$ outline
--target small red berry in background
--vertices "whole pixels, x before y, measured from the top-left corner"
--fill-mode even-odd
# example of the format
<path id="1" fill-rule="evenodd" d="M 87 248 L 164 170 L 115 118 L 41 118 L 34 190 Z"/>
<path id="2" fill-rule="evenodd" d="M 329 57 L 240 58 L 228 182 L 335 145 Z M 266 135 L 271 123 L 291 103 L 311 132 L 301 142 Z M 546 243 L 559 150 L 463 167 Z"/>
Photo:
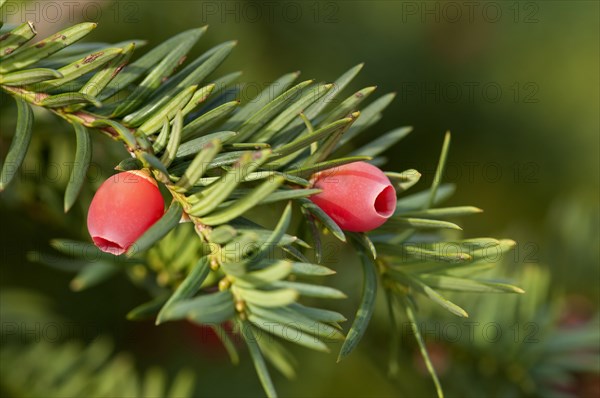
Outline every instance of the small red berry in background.
<path id="1" fill-rule="evenodd" d="M 366 162 L 355 162 L 343 166 L 317 173 L 311 178 L 312 186 L 323 191 L 309 198 L 336 222 L 341 229 L 353 232 L 364 232 L 372 230 L 380 226 L 394 213 L 396 206 L 396 191 L 387 176 L 378 168 Z"/>
<path id="2" fill-rule="evenodd" d="M 90 204 L 87 221 L 88 230 L 94 243 L 100 250 L 117 255 L 124 253 L 139 237 L 164 214 L 164 201 L 156 182 L 146 171 L 124 171 L 114 175 L 109 178 L 100 186 Z"/>
<path id="3" fill-rule="evenodd" d="M 232 322 L 227 322 L 220 324 L 220 329 L 216 330 L 207 325 L 201 325 L 189 322 L 183 324 L 184 337 L 189 338 L 189 347 L 196 349 L 205 357 L 227 361 L 228 359 L 227 351 L 218 333 L 224 333 L 238 349 L 243 349 L 244 345 L 240 339 L 240 335 L 235 333 Z"/>

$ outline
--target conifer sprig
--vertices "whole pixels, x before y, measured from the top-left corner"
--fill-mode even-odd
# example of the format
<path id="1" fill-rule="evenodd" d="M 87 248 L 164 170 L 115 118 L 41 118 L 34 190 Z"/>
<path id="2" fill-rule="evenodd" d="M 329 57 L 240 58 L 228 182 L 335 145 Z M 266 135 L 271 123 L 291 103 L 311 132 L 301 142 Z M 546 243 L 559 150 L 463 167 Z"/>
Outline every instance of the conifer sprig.
<path id="1" fill-rule="evenodd" d="M 415 295 L 422 295 L 457 315 L 466 317 L 466 311 L 438 293 L 444 290 L 476 292 L 523 292 L 512 285 L 472 278 L 474 272 L 494 265 L 482 249 L 507 250 L 514 244 L 509 240 L 472 239 L 453 242 L 425 240 L 420 232 L 434 233 L 444 229 L 461 230 L 456 224 L 442 219 L 480 212 L 474 207 L 432 208 L 452 193 L 454 188 L 440 183 L 449 143 L 448 133 L 433 185 L 428 191 L 408 196 L 402 194 L 420 180 L 419 172 L 387 173 L 401 195 L 396 214 L 381 228 L 369 234 L 346 233 L 323 211 L 306 198 L 317 192 L 308 179 L 312 173 L 360 160 L 384 163 L 381 154 L 410 132 L 410 127 L 397 128 L 364 146 L 348 152 L 350 142 L 377 122 L 395 94 L 383 95 L 359 111 L 359 106 L 375 89 L 367 87 L 345 98 L 339 96 L 363 67 L 355 66 L 331 84 L 308 80 L 295 84 L 298 73 L 284 75 L 247 104 L 234 99 L 236 73 L 215 79 L 211 77 L 236 44 L 231 41 L 210 49 L 177 72 L 189 51 L 206 31 L 206 27 L 181 32 L 136 59 L 133 55 L 136 42 L 113 44 L 77 43 L 97 26 L 86 23 L 71 27 L 35 44 L 28 44 L 35 32 L 30 23 L 2 34 L 5 41 L 0 70 L 0 87 L 17 101 L 17 129 L 2 171 L 1 190 L 6 187 L 23 161 L 32 132 L 32 105 L 44 108 L 73 125 L 77 141 L 76 166 L 66 191 L 64 206 L 67 211 L 75 201 L 91 159 L 90 132 L 95 130 L 123 143 L 130 156 L 117 165 L 117 170 L 147 169 L 169 190 L 173 200 L 164 216 L 120 258 L 99 251 L 90 243 L 54 240 L 54 248 L 70 257 L 63 262 L 47 261 L 49 254 L 33 253 L 34 259 L 64 268 L 77 257 L 80 261 L 72 287 L 79 290 L 95 285 L 117 272 L 125 271 L 155 298 L 131 311 L 128 318 L 155 317 L 157 323 L 184 319 L 213 326 L 234 320 L 247 344 L 267 396 L 276 395 L 264 360 L 289 377 L 293 372 L 288 352 L 275 340 L 256 337 L 265 332 L 308 348 L 327 352 L 329 340 L 343 341 L 338 361 L 352 352 L 364 334 L 374 309 L 379 282 L 390 299 L 390 315 L 404 309 L 413 323 Z M 302 297 L 342 299 L 345 293 L 320 283 L 319 277 L 334 273 L 321 264 L 320 244 L 324 230 L 355 249 L 362 260 L 364 281 L 360 306 L 346 336 L 340 324 L 346 317 L 333 311 L 299 304 Z M 288 203 L 272 230 L 256 224 L 246 217 L 257 206 L 279 201 Z M 299 209 L 312 233 L 310 244 L 317 252 L 313 260 L 306 255 L 309 244 L 289 233 L 293 208 Z M 237 358 L 234 346 L 228 345 L 233 358 Z"/>

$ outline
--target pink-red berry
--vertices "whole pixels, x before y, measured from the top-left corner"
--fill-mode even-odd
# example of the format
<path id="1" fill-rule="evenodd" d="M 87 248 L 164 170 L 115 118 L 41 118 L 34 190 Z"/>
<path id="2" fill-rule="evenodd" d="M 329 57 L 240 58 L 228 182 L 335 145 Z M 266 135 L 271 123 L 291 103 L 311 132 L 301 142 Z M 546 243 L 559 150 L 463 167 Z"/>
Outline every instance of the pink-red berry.
<path id="1" fill-rule="evenodd" d="M 90 204 L 87 221 L 88 229 L 94 243 L 100 250 L 117 255 L 124 253 L 137 239 L 164 214 L 164 201 L 155 180 L 151 178 L 149 174 L 144 171 L 126 171 L 114 175 L 107 179 L 99 188 Z"/>
<path id="2" fill-rule="evenodd" d="M 312 186 L 323 191 L 309 198 L 336 222 L 341 229 L 354 232 L 364 232 L 372 230 L 380 226 L 394 213 L 396 206 L 396 192 L 392 184 L 385 174 L 378 168 L 366 162 L 355 162 L 332 169 L 323 171 L 316 174 L 311 178 Z"/>

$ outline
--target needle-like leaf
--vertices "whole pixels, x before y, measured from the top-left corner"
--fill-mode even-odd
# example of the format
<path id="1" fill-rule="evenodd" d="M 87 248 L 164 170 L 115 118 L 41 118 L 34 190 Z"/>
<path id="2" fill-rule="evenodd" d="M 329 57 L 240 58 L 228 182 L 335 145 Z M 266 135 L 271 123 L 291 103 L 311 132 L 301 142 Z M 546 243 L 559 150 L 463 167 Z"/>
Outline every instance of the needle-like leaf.
<path id="1" fill-rule="evenodd" d="M 272 398 L 277 398 L 277 394 L 262 354 L 258 342 L 257 338 L 249 322 L 245 321 L 239 321 L 239 326 L 242 335 L 245 340 L 257 373 L 267 397 Z"/>
<path id="2" fill-rule="evenodd" d="M 377 291 L 377 272 L 374 264 L 367 253 L 360 253 L 363 271 L 363 287 L 361 301 L 356 313 L 355 319 L 349 331 L 340 351 L 337 361 L 339 362 L 352 352 L 362 338 L 369 323 L 374 310 Z"/>
<path id="3" fill-rule="evenodd" d="M 75 202 L 83 185 L 92 157 L 92 148 L 91 139 L 87 130 L 83 125 L 77 123 L 73 123 L 76 137 L 76 148 L 75 157 L 71 171 L 71 175 L 65 192 L 64 201 L 64 211 L 67 212 Z"/>
<path id="4" fill-rule="evenodd" d="M 188 275 L 171 296 L 161 309 L 156 319 L 156 323 L 157 325 L 166 320 L 165 314 L 167 314 L 170 307 L 179 301 L 187 299 L 191 297 L 199 290 L 202 283 L 209 273 L 210 271 L 208 256 L 205 256 L 200 258 L 197 263 L 192 269 Z"/>
<path id="5" fill-rule="evenodd" d="M 15 52 L 1 62 L 0 67 L 0 73 L 2 74 L 17 70 L 21 70 L 41 60 L 79 40 L 91 32 L 98 25 L 95 23 L 86 23 L 78 24 L 63 30 L 35 44 L 30 45 Z"/>
<path id="6" fill-rule="evenodd" d="M 36 31 L 34 26 L 32 22 L 28 21 L 18 26 L 9 32 L 5 33 L 0 36 L 0 57 L 5 57 L 10 55 L 17 49 L 36 35 Z"/>
<path id="7" fill-rule="evenodd" d="M 15 134 L 13 138 L 7 155 L 4 161 L 0 175 L 0 191 L 2 191 L 10 182 L 14 178 L 24 159 L 32 136 L 33 114 L 32 110 L 29 104 L 22 99 L 16 98 L 17 108 L 17 124 Z"/>

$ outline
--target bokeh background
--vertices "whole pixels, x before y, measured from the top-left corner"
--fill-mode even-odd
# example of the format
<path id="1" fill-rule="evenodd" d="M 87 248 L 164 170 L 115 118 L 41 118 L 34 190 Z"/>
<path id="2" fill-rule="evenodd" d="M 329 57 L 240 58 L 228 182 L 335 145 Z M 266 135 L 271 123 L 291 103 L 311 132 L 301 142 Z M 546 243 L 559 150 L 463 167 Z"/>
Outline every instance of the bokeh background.
<path id="1" fill-rule="evenodd" d="M 13 8 L 3 10 L 3 20 L 15 23 L 27 19 L 35 21 L 40 37 L 86 19 L 100 24 L 87 40 L 117 42 L 129 39 L 147 39 L 150 47 L 183 30 L 208 24 L 210 28 L 190 55 L 194 56 L 225 40 L 239 39 L 237 47 L 217 73 L 243 70 L 241 81 L 251 84 L 241 95 L 244 101 L 284 73 L 301 69 L 303 78 L 331 81 L 349 68 L 364 61 L 366 65 L 350 89 L 378 85 L 376 96 L 395 91 L 398 95 L 381 120 L 359 144 L 402 124 L 414 126 L 414 132 L 387 153 L 387 170 L 418 169 L 424 176 L 418 187 L 425 189 L 432 179 L 444 132 L 450 129 L 453 139 L 445 180 L 459 186 L 449 205 L 471 204 L 485 209 L 484 214 L 462 221 L 466 236 L 512 237 L 519 244 L 505 269 L 510 273 L 532 265 L 550 274 L 548 301 L 559 300 L 564 311 L 583 321 L 598 315 L 599 269 L 599 108 L 599 3 L 594 1 L 524 1 L 456 2 L 373 0 L 267 2 L 178 0 L 170 1 L 11 1 Z M 157 364 L 172 371 L 186 365 L 197 373 L 197 393 L 202 396 L 254 396 L 263 394 L 247 356 L 234 368 L 218 344 L 185 326 L 126 322 L 124 314 L 147 298 L 145 292 L 131 285 L 124 276 L 79 294 L 69 290 L 70 276 L 28 261 L 26 253 L 32 250 L 49 250 L 48 241 L 56 237 L 86 239 L 85 212 L 93 191 L 124 153 L 103 137 L 96 138 L 90 186 L 70 215 L 62 215 L 62 195 L 68 175 L 58 165 L 72 160 L 75 139 L 66 125 L 43 112 L 36 112 L 35 136 L 24 167 L 14 182 L 0 197 L 2 257 L 0 267 L 0 285 L 6 297 L 31 291 L 48 298 L 53 312 L 79 325 L 73 338 L 91 341 L 98 335 L 109 335 L 118 350 L 128 350 L 140 370 Z M 349 360 L 336 366 L 334 357 L 297 350 L 299 358 L 298 381 L 275 377 L 283 396 L 430 396 L 435 393 L 408 337 L 402 349 L 402 371 L 397 381 L 386 377 L 387 343 L 385 315 L 376 316 L 364 342 Z M 337 285 L 349 288 L 351 299 L 336 306 L 351 318 L 359 295 L 358 267 L 350 261 L 337 263 Z M 503 373 L 502 368 L 483 371 L 475 354 L 470 360 L 474 368 L 461 387 L 449 374 L 441 379 L 449 395 L 477 396 L 476 389 L 464 389 L 480 372 Z M 14 129 L 14 104 L 2 95 L 0 153 L 4 158 Z M 468 367 L 438 339 L 430 338 L 440 368 Z M 597 375 L 587 380 L 576 379 L 577 396 L 592 396 L 599 391 Z M 501 384 L 487 384 L 489 395 L 502 395 L 510 376 Z M 14 308 L 27 300 L 2 301 L 3 314 Z M 466 295 L 460 299 L 467 311 L 475 297 Z M 507 395 L 518 396 L 524 392 L 509 389 Z"/>

